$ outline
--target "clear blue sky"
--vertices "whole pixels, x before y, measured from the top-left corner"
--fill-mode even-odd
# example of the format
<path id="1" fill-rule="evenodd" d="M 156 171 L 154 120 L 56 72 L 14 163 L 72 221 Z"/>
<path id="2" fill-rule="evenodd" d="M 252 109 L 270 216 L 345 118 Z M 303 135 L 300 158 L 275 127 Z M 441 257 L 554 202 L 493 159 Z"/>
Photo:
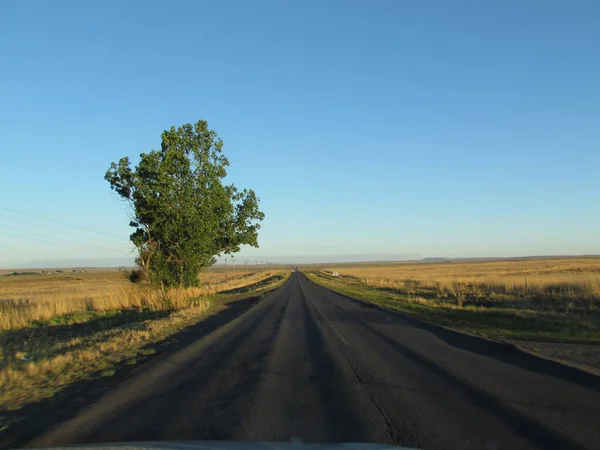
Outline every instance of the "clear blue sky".
<path id="1" fill-rule="evenodd" d="M 224 140 L 231 182 L 257 190 L 266 217 L 260 236 L 261 250 L 244 252 L 239 259 L 293 258 L 305 255 L 351 255 L 491 256 L 600 253 L 600 1 L 585 1 L 321 1 L 35 1 L 1 1 L 0 6 L 0 190 L 0 206 L 107 233 L 109 237 L 0 209 L 0 266 L 46 261 L 102 260 L 122 255 L 107 248 L 125 249 L 128 233 L 126 209 L 102 178 L 111 161 L 159 148 L 162 129 L 205 118 Z M 47 236 L 94 246 L 94 250 L 45 243 Z M 30 242 L 6 234 L 36 236 Z"/>

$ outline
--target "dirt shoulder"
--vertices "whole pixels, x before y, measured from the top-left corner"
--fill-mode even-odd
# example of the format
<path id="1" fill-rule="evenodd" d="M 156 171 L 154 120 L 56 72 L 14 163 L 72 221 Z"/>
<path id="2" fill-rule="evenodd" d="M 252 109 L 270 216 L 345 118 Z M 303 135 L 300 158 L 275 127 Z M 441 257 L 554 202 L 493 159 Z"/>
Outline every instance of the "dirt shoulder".
<path id="1" fill-rule="evenodd" d="M 528 352 L 559 362 L 567 364 L 600 376 L 600 345 L 596 344 L 582 344 L 549 342 L 516 341 L 509 341 L 518 347 Z"/>

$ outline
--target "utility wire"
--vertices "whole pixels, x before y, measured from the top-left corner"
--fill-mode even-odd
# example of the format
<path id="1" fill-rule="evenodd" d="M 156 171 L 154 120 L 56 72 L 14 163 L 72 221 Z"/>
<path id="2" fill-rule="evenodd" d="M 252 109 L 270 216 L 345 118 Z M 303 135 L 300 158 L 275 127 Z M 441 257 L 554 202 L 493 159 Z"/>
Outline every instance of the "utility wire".
<path id="1" fill-rule="evenodd" d="M 12 217 L 6 216 L 0 213 L 0 218 L 2 218 L 17 222 L 34 227 L 42 228 L 42 229 L 59 233 L 74 237 L 81 239 L 90 239 L 90 236 L 75 235 L 70 232 L 49 227 L 22 220 Z M 94 241 L 102 242 L 114 245 L 123 245 L 123 242 L 118 242 L 101 238 L 93 237 Z"/>
<path id="2" fill-rule="evenodd" d="M 56 242 L 48 241 L 40 239 L 32 238 L 4 232 L 0 230 L 0 234 L 20 238 L 29 241 L 41 242 L 42 243 L 55 245 L 63 247 L 69 247 L 78 249 L 91 250 L 86 248 L 67 244 L 63 244 Z M 99 249 L 90 249 L 96 251 L 106 251 L 114 253 L 114 250 L 104 249 L 97 248 Z"/>
<path id="3" fill-rule="evenodd" d="M 82 248 L 94 250 L 117 251 L 123 251 L 123 249 L 109 248 L 86 244 L 78 243 L 59 238 L 38 233 L 28 230 L 26 231 L 3 224 L 0 223 L 0 226 L 6 228 L 23 233 L 32 234 L 41 237 L 45 239 L 50 239 L 62 243 L 73 246 L 78 246 Z"/>
<path id="4" fill-rule="evenodd" d="M 51 219 L 46 218 L 33 214 L 2 206 L 0 206 L 0 210 L 1 209 L 7 210 L 19 214 L 36 218 L 42 220 L 55 223 L 73 228 L 79 229 L 98 234 L 120 239 L 122 239 L 122 237 L 106 233 L 88 228 L 75 225 Z"/>

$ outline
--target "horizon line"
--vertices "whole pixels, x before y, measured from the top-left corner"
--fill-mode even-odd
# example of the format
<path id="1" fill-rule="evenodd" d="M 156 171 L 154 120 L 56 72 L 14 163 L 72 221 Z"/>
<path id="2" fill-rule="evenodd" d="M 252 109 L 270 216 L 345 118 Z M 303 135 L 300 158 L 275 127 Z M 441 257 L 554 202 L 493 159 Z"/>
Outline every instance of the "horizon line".
<path id="1" fill-rule="evenodd" d="M 555 254 L 553 255 L 504 256 L 464 257 L 427 257 L 415 259 L 401 259 L 387 260 L 369 259 L 350 261 L 295 262 L 273 261 L 271 262 L 260 260 L 258 264 L 254 263 L 247 263 L 251 266 L 264 266 L 273 265 L 277 266 L 286 265 L 297 266 L 316 265 L 346 264 L 385 263 L 405 263 L 455 261 L 484 261 L 519 260 L 546 259 L 556 259 L 599 258 L 600 254 L 579 254 L 573 255 Z M 135 265 L 74 265 L 38 266 L 33 265 L 25 266 L 0 267 L 0 271 L 14 271 L 28 269 L 28 270 L 69 269 L 128 269 L 135 268 Z M 246 266 L 246 263 L 231 263 L 226 266 Z M 209 267 L 225 267 L 226 263 L 218 263 Z"/>

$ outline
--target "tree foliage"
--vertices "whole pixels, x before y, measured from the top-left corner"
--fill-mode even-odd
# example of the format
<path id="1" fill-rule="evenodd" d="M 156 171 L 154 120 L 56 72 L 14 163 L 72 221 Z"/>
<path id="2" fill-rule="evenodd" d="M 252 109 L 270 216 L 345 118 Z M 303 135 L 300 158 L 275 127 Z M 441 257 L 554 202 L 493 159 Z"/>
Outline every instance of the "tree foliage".
<path id="1" fill-rule="evenodd" d="M 129 202 L 132 209 L 131 225 L 135 230 L 130 237 L 138 250 L 138 263 L 142 277 L 154 284 L 169 286 L 192 286 L 198 283 L 198 273 L 202 268 L 214 263 L 216 255 L 236 253 L 243 244 L 258 247 L 258 231 L 264 215 L 259 209 L 259 200 L 253 190 L 247 189 L 239 190 L 233 184 L 227 185 L 223 182 L 229 162 L 222 152 L 223 143 L 215 131 L 209 129 L 206 121 L 200 121 L 195 124 L 186 124 L 177 128 L 173 127 L 163 132 L 161 149 L 141 154 L 139 163 L 133 170 L 128 157 L 121 158 L 118 163 L 112 163 L 105 176 L 112 189 Z"/>

